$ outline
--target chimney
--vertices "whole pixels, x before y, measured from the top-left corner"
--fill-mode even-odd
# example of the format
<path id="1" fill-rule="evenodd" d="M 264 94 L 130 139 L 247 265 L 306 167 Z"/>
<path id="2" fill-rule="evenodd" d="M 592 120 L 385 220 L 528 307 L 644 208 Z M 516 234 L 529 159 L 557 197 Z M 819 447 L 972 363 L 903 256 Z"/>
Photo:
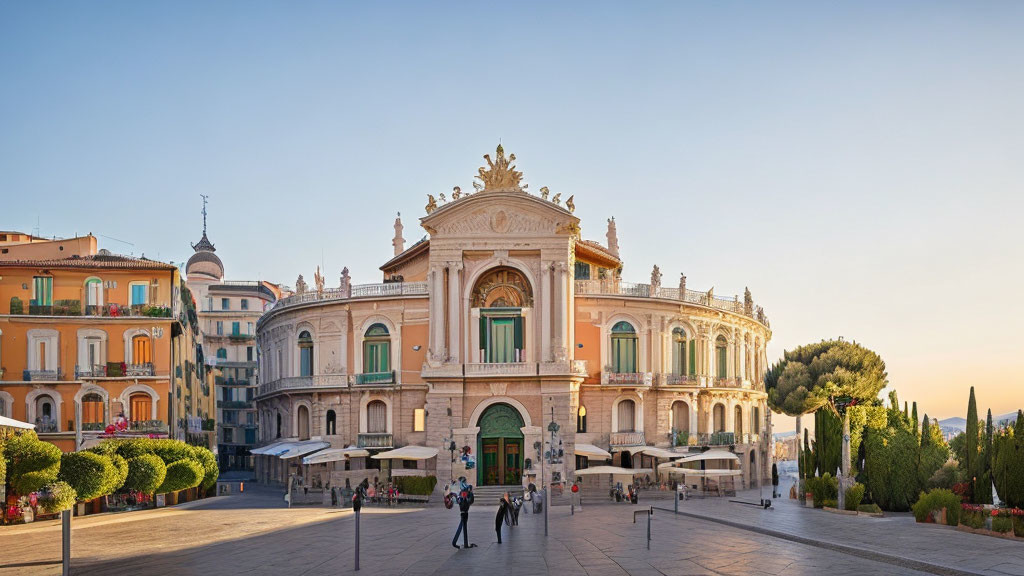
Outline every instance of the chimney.
<path id="1" fill-rule="evenodd" d="M 404 251 L 404 247 L 405 241 L 402 235 L 403 227 L 400 217 L 400 213 L 398 213 L 394 224 L 395 235 L 392 242 L 394 250 L 394 255 L 396 256 L 400 254 Z"/>

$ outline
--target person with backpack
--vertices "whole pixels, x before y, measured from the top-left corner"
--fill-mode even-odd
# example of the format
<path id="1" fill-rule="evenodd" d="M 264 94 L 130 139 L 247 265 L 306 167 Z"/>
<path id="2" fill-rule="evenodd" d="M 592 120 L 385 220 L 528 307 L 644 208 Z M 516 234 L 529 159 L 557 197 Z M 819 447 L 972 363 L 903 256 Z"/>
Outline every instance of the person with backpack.
<path id="1" fill-rule="evenodd" d="M 474 502 L 475 498 L 473 494 L 472 486 L 465 483 L 465 478 L 460 478 L 460 484 L 463 488 L 459 493 L 457 499 L 460 512 L 460 523 L 453 539 L 452 544 L 456 549 L 460 548 L 457 542 L 461 533 L 463 537 L 464 544 L 463 548 L 471 548 L 476 547 L 476 544 L 470 544 L 468 537 L 468 519 L 470 507 Z"/>

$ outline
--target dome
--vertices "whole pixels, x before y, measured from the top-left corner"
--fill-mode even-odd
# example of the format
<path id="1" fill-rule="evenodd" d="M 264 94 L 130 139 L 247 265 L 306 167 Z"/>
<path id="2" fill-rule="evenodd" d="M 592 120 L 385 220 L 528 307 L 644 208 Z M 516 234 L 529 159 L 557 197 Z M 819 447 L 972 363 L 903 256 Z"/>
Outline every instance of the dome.
<path id="1" fill-rule="evenodd" d="M 190 258 L 186 265 L 186 274 L 189 279 L 194 279 L 195 276 L 203 276 L 211 279 L 222 280 L 224 276 L 224 269 L 222 261 L 215 253 L 215 246 L 208 240 L 205 230 L 202 238 L 198 243 L 193 245 L 195 252 Z"/>

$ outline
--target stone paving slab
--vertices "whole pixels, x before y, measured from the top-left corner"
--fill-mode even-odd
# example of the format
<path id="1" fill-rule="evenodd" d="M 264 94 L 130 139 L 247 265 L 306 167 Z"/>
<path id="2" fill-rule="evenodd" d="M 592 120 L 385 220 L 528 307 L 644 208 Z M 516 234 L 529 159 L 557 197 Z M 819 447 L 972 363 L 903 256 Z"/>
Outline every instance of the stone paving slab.
<path id="1" fill-rule="evenodd" d="M 478 503 L 470 515 L 470 536 L 480 547 L 456 551 L 450 544 L 459 514 L 436 505 L 422 509 L 367 509 L 362 515 L 361 574 L 414 576 L 435 574 L 619 576 L 625 574 L 652 575 L 809 575 L 922 574 L 911 569 L 780 539 L 703 520 L 656 512 L 653 516 L 651 550 L 646 547 L 646 516 L 633 525 L 633 505 L 594 505 L 570 517 L 568 506 L 550 509 L 550 538 L 543 537 L 543 517 L 522 513 L 519 527 L 504 530 L 504 543 L 498 546 L 493 530 L 494 507 Z M 352 511 L 322 508 L 283 508 L 277 492 L 252 490 L 247 486 L 246 494 L 208 500 L 188 510 L 169 509 L 121 515 L 116 521 L 86 518 L 75 521 L 74 575 L 142 574 L 330 575 L 353 573 L 354 521 Z M 59 530 L 41 524 L 0 531 L 0 574 L 59 574 L 59 564 L 37 564 L 59 558 Z M 718 507 L 725 513 L 732 508 L 718 499 Z"/>

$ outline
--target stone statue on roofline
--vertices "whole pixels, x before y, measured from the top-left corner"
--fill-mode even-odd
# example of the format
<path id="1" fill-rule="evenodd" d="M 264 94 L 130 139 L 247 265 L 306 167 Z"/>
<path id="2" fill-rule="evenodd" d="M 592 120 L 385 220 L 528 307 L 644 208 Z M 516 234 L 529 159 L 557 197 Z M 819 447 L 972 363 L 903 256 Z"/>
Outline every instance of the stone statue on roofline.
<path id="1" fill-rule="evenodd" d="M 681 300 L 685 300 L 686 294 L 686 278 L 685 273 L 681 273 L 679 283 L 679 292 L 680 296 L 679 296 Z"/>
<path id="2" fill-rule="evenodd" d="M 351 282 L 349 274 L 349 269 L 346 267 L 344 267 L 341 273 L 339 289 L 345 299 L 351 296 Z"/>
<path id="3" fill-rule="evenodd" d="M 308 287 L 302 275 L 300 273 L 296 281 L 295 289 L 295 293 L 298 295 L 306 294 Z"/>
<path id="4" fill-rule="evenodd" d="M 651 285 L 650 289 L 652 297 L 656 295 L 661 284 L 662 274 L 658 265 L 654 265 L 651 275 Z"/>

